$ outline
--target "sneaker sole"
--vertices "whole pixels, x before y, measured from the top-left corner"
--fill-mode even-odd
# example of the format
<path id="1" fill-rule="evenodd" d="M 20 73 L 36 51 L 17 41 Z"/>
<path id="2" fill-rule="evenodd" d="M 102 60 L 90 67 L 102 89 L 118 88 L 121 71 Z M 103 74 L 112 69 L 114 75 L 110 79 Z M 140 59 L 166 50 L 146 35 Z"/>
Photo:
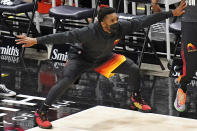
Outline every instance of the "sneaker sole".
<path id="1" fill-rule="evenodd" d="M 176 94 L 176 98 L 174 102 L 174 108 L 179 112 L 184 112 L 185 110 L 186 109 L 181 109 L 177 107 L 177 96 Z"/>
<path id="2" fill-rule="evenodd" d="M 186 109 L 182 110 L 177 107 L 176 100 L 175 100 L 174 104 L 174 108 L 179 112 L 184 112 L 185 110 Z"/>
<path id="3" fill-rule="evenodd" d="M 133 103 L 131 103 L 130 106 L 131 109 L 137 111 L 145 113 L 151 113 L 153 111 L 151 110 L 143 110 L 138 108 L 133 105 Z M 135 107 L 135 109 L 132 108 Z"/>
<path id="4" fill-rule="evenodd" d="M 0 96 L 6 96 L 7 97 L 16 96 L 16 93 L 0 93 Z"/>
<path id="5" fill-rule="evenodd" d="M 37 124 L 36 120 L 36 116 L 34 116 L 34 122 L 35 126 L 37 126 L 43 129 L 52 129 L 53 126 L 47 127 L 43 127 Z"/>
<path id="6" fill-rule="evenodd" d="M 43 129 L 52 129 L 52 126 L 48 127 L 49 128 L 43 127 L 38 125 L 38 127 L 39 127 Z"/>

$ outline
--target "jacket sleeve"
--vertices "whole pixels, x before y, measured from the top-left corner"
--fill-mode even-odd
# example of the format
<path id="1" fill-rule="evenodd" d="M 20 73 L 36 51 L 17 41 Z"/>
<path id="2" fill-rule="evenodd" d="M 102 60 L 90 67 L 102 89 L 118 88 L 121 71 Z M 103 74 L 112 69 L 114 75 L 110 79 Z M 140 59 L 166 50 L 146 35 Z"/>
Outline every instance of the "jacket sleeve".
<path id="1" fill-rule="evenodd" d="M 126 20 L 120 21 L 121 34 L 124 35 L 126 35 L 134 32 L 139 30 L 140 29 L 144 28 L 161 21 L 171 17 L 173 16 L 172 11 L 168 11 L 170 12 L 164 12 L 151 15 L 145 16 L 141 16 L 134 18 L 130 20 Z"/>
<path id="2" fill-rule="evenodd" d="M 73 43 L 86 43 L 84 42 L 88 39 L 89 35 L 89 28 L 87 27 L 86 27 L 79 29 L 75 29 L 71 31 L 65 31 L 67 32 L 53 34 L 40 37 L 37 38 L 38 44 L 58 44 Z"/>

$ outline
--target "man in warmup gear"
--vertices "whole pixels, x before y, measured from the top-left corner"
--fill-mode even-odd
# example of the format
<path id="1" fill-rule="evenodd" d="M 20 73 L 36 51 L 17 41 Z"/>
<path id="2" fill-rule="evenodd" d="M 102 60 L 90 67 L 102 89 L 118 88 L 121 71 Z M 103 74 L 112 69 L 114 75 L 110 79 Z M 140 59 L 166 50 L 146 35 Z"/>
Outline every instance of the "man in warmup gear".
<path id="1" fill-rule="evenodd" d="M 150 111 L 151 107 L 145 103 L 141 95 L 140 88 L 140 72 L 138 66 L 130 59 L 118 54 L 112 53 L 113 49 L 120 39 L 124 36 L 131 33 L 173 16 L 181 16 L 184 12 L 184 8 L 186 7 L 185 0 L 182 0 L 181 4 L 175 10 L 142 17 L 138 17 L 134 19 L 127 21 L 128 20 L 118 21 L 118 17 L 114 8 L 106 7 L 102 8 L 98 13 L 98 22 L 89 24 L 88 26 L 80 29 L 74 29 L 74 30 L 61 33 L 58 33 L 36 38 L 32 38 L 24 36 L 25 35 L 18 36 L 17 44 L 24 44 L 23 47 L 30 47 L 36 44 L 49 44 L 72 43 L 81 43 L 81 47 L 71 47 L 69 54 L 69 60 L 63 70 L 63 78 L 57 82 L 54 86 L 49 92 L 47 97 L 40 109 L 35 112 L 35 116 L 36 122 L 41 128 L 51 128 L 52 126 L 48 120 L 46 115 L 49 108 L 55 100 L 63 94 L 66 89 L 70 87 L 79 77 L 83 73 L 92 70 L 98 72 L 108 78 L 112 76 L 116 73 L 127 74 L 129 77 L 129 87 L 134 87 L 129 91 L 131 92 L 130 103 L 131 107 L 141 111 Z"/>

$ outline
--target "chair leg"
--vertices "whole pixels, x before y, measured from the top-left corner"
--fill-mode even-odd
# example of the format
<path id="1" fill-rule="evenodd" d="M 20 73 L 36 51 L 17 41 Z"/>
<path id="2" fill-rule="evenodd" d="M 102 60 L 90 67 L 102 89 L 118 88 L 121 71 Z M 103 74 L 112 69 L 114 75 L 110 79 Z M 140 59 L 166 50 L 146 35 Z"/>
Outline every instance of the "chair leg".
<path id="1" fill-rule="evenodd" d="M 39 37 L 38 33 L 39 34 L 36 28 L 35 27 L 34 23 L 33 22 L 36 10 L 37 2 L 37 0 L 36 1 L 34 4 L 33 11 L 32 10 L 32 15 L 31 19 L 28 15 L 28 14 L 26 11 L 25 13 L 27 17 L 28 18 L 29 18 L 30 22 L 29 20 L 28 30 L 27 28 L 27 33 L 26 33 L 28 37 L 32 28 L 32 32 L 34 30 Z M 23 58 L 25 50 L 25 48 L 22 48 L 21 55 L 20 57 Z M 32 27 L 33 25 L 33 29 Z"/>
<path id="2" fill-rule="evenodd" d="M 150 26 L 149 25 L 148 29 L 145 34 L 145 38 L 144 43 L 142 49 L 141 53 L 140 51 L 140 56 L 138 60 L 138 65 L 140 69 L 141 65 L 144 53 L 145 48 L 148 43 L 149 43 L 152 50 L 156 59 L 157 59 L 162 70 L 166 70 L 165 69 L 162 63 L 161 62 L 161 61 L 158 56 L 155 49 L 154 48 L 154 47 L 148 36 L 150 30 Z"/>
<path id="3" fill-rule="evenodd" d="M 34 18 L 36 10 L 37 10 L 38 0 L 34 0 L 34 4 L 32 12 L 32 16 L 30 20 L 29 25 L 27 32 L 27 37 L 29 35 L 31 28 L 31 27 L 33 23 Z M 26 12 L 27 16 L 29 15 L 27 14 Z"/>
<path id="4" fill-rule="evenodd" d="M 92 23 L 96 22 L 95 21 L 95 18 L 97 14 L 97 10 L 100 2 L 100 0 L 97 0 L 96 3 L 96 7 L 93 14 L 93 18 Z"/>
<path id="5" fill-rule="evenodd" d="M 165 68 L 162 63 L 157 54 L 153 44 L 152 43 L 149 38 L 147 38 L 148 40 L 149 45 L 150 43 L 150 47 L 151 47 L 155 57 L 157 59 L 162 70 L 165 70 Z"/>
<path id="6" fill-rule="evenodd" d="M 54 27 L 56 31 L 57 32 L 61 24 L 60 20 L 59 19 L 55 19 L 54 25 L 56 26 Z"/>
<path id="7" fill-rule="evenodd" d="M 39 36 L 40 34 L 36 28 L 34 27 L 36 27 L 34 23 L 33 22 L 35 14 L 35 10 L 33 10 L 32 13 L 32 17 L 30 18 L 27 12 L 25 13 L 28 19 L 30 20 L 29 23 L 27 31 L 28 32 L 26 33 L 28 37 L 29 35 L 31 30 L 34 31 L 32 32 L 36 34 L 36 36 Z"/>
<path id="8" fill-rule="evenodd" d="M 138 60 L 138 64 L 139 68 L 141 67 L 141 65 L 144 53 L 145 47 L 147 43 L 148 38 L 147 40 L 148 37 L 148 33 L 150 29 L 150 26 L 149 26 L 147 31 L 145 33 L 145 39 L 143 44 L 142 51 L 141 50 L 140 55 Z"/>
<path id="9" fill-rule="evenodd" d="M 173 58 L 176 57 L 177 49 L 178 46 L 181 38 L 180 37 L 179 35 L 176 35 L 176 40 L 175 47 L 174 54 Z"/>
<path id="10" fill-rule="evenodd" d="M 141 50 L 140 55 L 138 59 L 138 63 L 139 69 L 141 66 L 141 65 L 144 53 L 145 47 L 147 43 L 147 38 L 148 34 L 147 36 L 148 33 L 146 33 L 146 36 L 143 44 L 142 51 Z"/>
<path id="11" fill-rule="evenodd" d="M 29 17 L 26 11 L 25 13 L 26 15 L 29 20 L 30 20 L 29 23 L 26 35 L 29 36 L 31 28 L 31 27 L 33 23 L 34 14 L 32 14 L 32 18 Z M 25 48 L 22 48 L 20 58 L 23 59 L 24 53 L 25 52 Z"/>
<path id="12" fill-rule="evenodd" d="M 169 77 L 173 76 L 172 75 L 174 64 L 174 63 L 176 56 L 178 46 L 180 42 L 181 38 L 179 35 L 176 35 L 176 41 L 175 45 L 174 54 L 172 61 L 170 70 Z"/>

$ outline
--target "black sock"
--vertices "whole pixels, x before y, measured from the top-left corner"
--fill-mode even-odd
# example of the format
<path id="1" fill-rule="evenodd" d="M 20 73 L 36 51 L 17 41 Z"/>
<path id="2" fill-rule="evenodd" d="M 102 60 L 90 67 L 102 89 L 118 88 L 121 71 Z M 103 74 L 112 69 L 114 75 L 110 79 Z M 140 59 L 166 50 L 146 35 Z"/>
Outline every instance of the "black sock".
<path id="1" fill-rule="evenodd" d="M 183 88 L 181 87 L 184 93 L 188 92 L 187 91 L 187 88 L 185 87 Z"/>
<path id="2" fill-rule="evenodd" d="M 44 102 L 38 112 L 39 114 L 44 113 L 46 113 L 50 107 L 50 105 L 45 104 Z"/>
<path id="3" fill-rule="evenodd" d="M 180 87 L 183 91 L 185 94 L 187 91 L 187 84 L 185 83 L 183 84 L 181 84 Z"/>
<path id="4" fill-rule="evenodd" d="M 139 89 L 138 91 L 133 91 L 132 94 L 133 97 L 141 97 L 141 93 Z"/>

